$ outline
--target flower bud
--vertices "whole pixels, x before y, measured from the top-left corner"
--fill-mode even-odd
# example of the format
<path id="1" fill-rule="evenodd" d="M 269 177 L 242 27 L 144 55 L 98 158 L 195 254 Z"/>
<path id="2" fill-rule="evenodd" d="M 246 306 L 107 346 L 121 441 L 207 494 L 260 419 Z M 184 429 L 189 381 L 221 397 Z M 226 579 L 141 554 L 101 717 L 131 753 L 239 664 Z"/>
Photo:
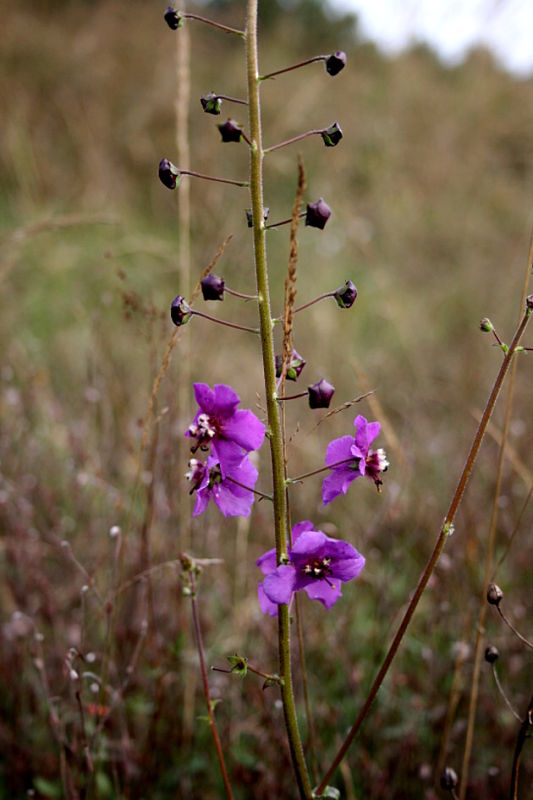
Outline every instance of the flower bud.
<path id="1" fill-rule="evenodd" d="M 220 277 L 211 273 L 201 280 L 201 289 L 204 300 L 216 300 L 223 301 L 223 297 L 225 288 L 225 281 Z"/>
<path id="2" fill-rule="evenodd" d="M 311 409 L 328 408 L 335 391 L 335 388 L 324 379 L 322 379 L 317 383 L 308 387 L 309 405 Z"/>
<path id="3" fill-rule="evenodd" d="M 330 126 L 321 132 L 322 137 L 324 143 L 326 147 L 334 147 L 340 142 L 343 137 L 342 131 L 340 127 L 336 121 Z"/>
<path id="4" fill-rule="evenodd" d="M 253 209 L 247 209 L 245 210 L 248 227 L 251 228 L 253 227 Z M 268 218 L 269 214 L 269 208 L 264 206 L 263 213 L 265 223 Z"/>
<path id="5" fill-rule="evenodd" d="M 235 120 L 229 119 L 226 122 L 217 126 L 221 134 L 222 140 L 224 142 L 233 142 L 240 143 L 243 134 L 242 127 Z"/>
<path id="6" fill-rule="evenodd" d="M 286 372 L 286 379 L 296 382 L 306 363 L 305 359 L 297 353 L 297 351 L 293 349 L 291 359 Z M 276 355 L 275 360 L 276 378 L 281 377 L 283 360 L 281 355 Z"/>
<path id="7" fill-rule="evenodd" d="M 487 596 L 487 602 L 492 605 L 499 606 L 500 603 L 503 597 L 503 592 L 499 586 L 493 583 L 488 585 Z"/>
<path id="8" fill-rule="evenodd" d="M 305 225 L 322 229 L 324 228 L 331 214 L 331 210 L 321 196 L 318 201 L 307 205 L 305 223 Z"/>
<path id="9" fill-rule="evenodd" d="M 357 289 L 353 281 L 347 280 L 344 285 L 335 290 L 334 297 L 337 303 L 340 308 L 348 309 L 351 308 L 357 297 Z"/>
<path id="10" fill-rule="evenodd" d="M 334 76 L 338 74 L 346 65 L 346 53 L 342 51 L 338 50 L 329 56 L 326 61 L 326 69 L 329 75 Z"/>
<path id="11" fill-rule="evenodd" d="M 206 95 L 202 96 L 200 100 L 202 107 L 205 113 L 209 113 L 215 115 L 219 115 L 221 112 L 221 105 L 222 101 L 215 93 L 211 92 Z"/>
<path id="12" fill-rule="evenodd" d="M 492 664 L 499 658 L 499 653 L 498 649 L 494 646 L 488 646 L 485 651 L 485 661 Z"/>
<path id="13" fill-rule="evenodd" d="M 483 332 L 492 332 L 494 328 L 489 318 L 483 318 L 480 323 L 480 330 Z"/>
<path id="14" fill-rule="evenodd" d="M 164 18 L 166 23 L 172 30 L 176 30 L 183 26 L 183 17 L 170 6 L 169 6 L 164 13 Z"/>
<path id="15" fill-rule="evenodd" d="M 532 311 L 533 309 L 533 294 L 530 295 L 526 297 L 526 307 L 528 311 Z"/>
<path id="16" fill-rule="evenodd" d="M 165 158 L 162 158 L 159 164 L 159 177 L 162 183 L 169 189 L 174 190 L 179 183 L 180 173 L 177 167 L 172 162 Z"/>
<path id="17" fill-rule="evenodd" d="M 174 324 L 178 327 L 185 324 L 190 320 L 192 313 L 189 306 L 183 297 L 178 295 L 173 299 L 171 306 L 171 317 Z"/>
<path id="18" fill-rule="evenodd" d="M 446 767 L 443 772 L 441 776 L 440 783 L 442 789 L 449 791 L 456 788 L 458 784 L 458 778 L 456 772 L 450 767 Z"/>

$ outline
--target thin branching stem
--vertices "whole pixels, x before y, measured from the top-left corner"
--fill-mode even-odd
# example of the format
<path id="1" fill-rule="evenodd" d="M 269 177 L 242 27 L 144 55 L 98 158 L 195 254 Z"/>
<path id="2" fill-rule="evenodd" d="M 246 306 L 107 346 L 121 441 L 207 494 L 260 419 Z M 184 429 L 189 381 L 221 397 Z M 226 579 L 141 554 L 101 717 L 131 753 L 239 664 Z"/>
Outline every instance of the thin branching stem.
<path id="1" fill-rule="evenodd" d="M 523 636 L 515 627 L 504 613 L 498 604 L 497 609 L 500 616 L 504 622 L 519 640 L 529 648 L 533 650 L 533 643 Z"/>
<path id="2" fill-rule="evenodd" d="M 263 81 L 274 77 L 297 69 L 307 65 L 322 61 L 326 61 L 329 57 L 328 55 L 319 55 L 314 57 L 304 60 L 292 65 L 277 70 L 264 75 L 260 76 L 259 80 Z"/>
<path id="3" fill-rule="evenodd" d="M 270 229 L 279 227 L 284 225 L 289 224 L 292 222 L 292 217 L 281 221 L 273 223 L 269 223 L 268 225 L 265 225 L 265 229 Z M 299 213 L 299 217 L 305 217 L 307 213 L 308 212 L 304 211 Z"/>
<path id="4" fill-rule="evenodd" d="M 246 34 L 245 31 L 233 28 L 196 14 L 192 13 L 182 13 L 181 17 L 186 19 L 190 19 L 201 22 L 224 32 L 234 34 L 239 36 L 245 38 Z"/>
<path id="5" fill-rule="evenodd" d="M 246 485 L 228 475 L 227 474 L 226 479 L 242 488 L 255 494 L 263 499 L 267 499 L 273 502 L 273 497 L 253 488 Z"/>
<path id="6" fill-rule="evenodd" d="M 253 144 L 250 150 L 250 191 L 253 219 L 262 221 L 253 227 L 254 254 L 257 288 L 267 412 L 272 469 L 274 506 L 274 523 L 277 557 L 286 552 L 288 543 L 282 433 L 279 409 L 276 399 L 276 381 L 271 309 L 265 242 L 263 188 L 263 159 L 257 43 L 257 0 L 247 0 L 246 48 L 250 138 Z M 278 635 L 280 664 L 281 690 L 285 722 L 293 766 L 300 795 L 304 800 L 311 800 L 312 792 L 301 740 L 296 711 L 292 679 L 289 610 L 287 605 L 280 605 L 278 615 Z"/>
<path id="7" fill-rule="evenodd" d="M 527 306 L 515 333 L 508 351 L 504 358 L 490 394 L 467 457 L 459 480 L 433 550 L 402 619 L 398 629 L 358 716 L 316 791 L 319 795 L 324 790 L 366 718 L 396 654 L 424 591 L 442 552 L 446 541 L 453 528 L 454 520 L 470 477 L 491 415 L 516 349 L 524 333 L 532 311 Z"/>
<path id="8" fill-rule="evenodd" d="M 208 320 L 224 326 L 251 333 L 256 334 L 260 333 L 258 329 L 247 326 L 242 325 L 225 320 L 222 320 L 200 311 L 196 310 L 191 310 L 191 314 Z"/>
<path id="9" fill-rule="evenodd" d="M 521 718 L 517 711 L 515 710 L 505 692 L 501 684 L 495 664 L 493 662 L 492 667 L 493 677 L 497 688 L 500 695 L 504 701 L 507 707 L 514 717 L 520 722 L 522 722 Z"/>
<path id="10" fill-rule="evenodd" d="M 233 800 L 233 796 L 225 763 L 221 742 L 216 723 L 210 692 L 203 645 L 198 609 L 195 592 L 194 570 L 190 570 L 189 575 L 191 586 L 191 599 L 192 617 L 201 671 L 202 682 L 212 736 L 214 741 L 226 794 L 228 800 Z"/>
<path id="11" fill-rule="evenodd" d="M 263 151 L 265 155 L 279 149 L 297 142 L 314 135 L 322 135 L 325 131 L 325 129 L 313 129 L 298 135 L 282 142 L 267 148 Z"/>
<path id="12" fill-rule="evenodd" d="M 298 307 L 294 310 L 294 314 L 300 312 L 308 308 L 324 299 L 335 296 L 335 292 L 328 292 L 322 294 L 310 301 Z"/>
<path id="13" fill-rule="evenodd" d="M 249 185 L 247 181 L 240 181 L 213 176 L 202 173 L 196 171 L 179 169 L 179 176 L 189 176 L 198 178 L 214 182 L 218 182 L 236 186 L 241 187 L 247 188 Z"/>
<path id="14" fill-rule="evenodd" d="M 533 728 L 533 696 L 530 701 L 525 715 L 520 728 L 514 753 L 513 758 L 511 777 L 510 796 L 510 800 L 518 800 L 518 782 L 519 768 L 522 750 L 526 739 L 529 734 L 530 729 Z"/>
<path id="15" fill-rule="evenodd" d="M 243 105 L 248 105 L 248 104 L 247 100 L 241 99 L 226 95 L 215 93 L 214 93 L 218 99 Z"/>

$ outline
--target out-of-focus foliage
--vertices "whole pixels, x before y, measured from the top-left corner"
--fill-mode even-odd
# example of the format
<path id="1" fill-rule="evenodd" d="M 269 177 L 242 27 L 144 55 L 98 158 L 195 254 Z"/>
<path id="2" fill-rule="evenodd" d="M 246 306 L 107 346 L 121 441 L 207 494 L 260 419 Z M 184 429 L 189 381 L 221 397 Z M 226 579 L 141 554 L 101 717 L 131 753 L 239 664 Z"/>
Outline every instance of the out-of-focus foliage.
<path id="1" fill-rule="evenodd" d="M 0 587 L 0 796 L 60 796 L 60 761 L 37 659 L 45 665 L 49 698 L 72 747 L 71 767 L 80 787 L 84 779 L 79 710 L 63 665 L 70 646 L 95 655 L 87 672 L 101 672 L 107 616 L 93 592 L 80 594 L 88 579 L 60 542 L 65 539 L 105 599 L 113 584 L 112 524 L 130 528 L 111 682 L 120 686 L 147 618 L 147 637 L 121 700 L 104 726 L 101 749 L 94 752 L 100 797 L 215 798 L 221 790 L 199 685 L 187 600 L 181 596 L 174 562 L 180 549 L 224 563 L 206 567 L 200 580 L 200 605 L 209 665 L 237 652 L 268 673 L 276 670 L 275 623 L 261 616 L 256 601 L 256 557 L 272 545 L 269 507 L 256 503 L 251 524 L 223 521 L 215 509 L 188 526 L 192 503 L 184 477 L 187 453 L 181 442 L 193 408 L 178 406 L 185 358 L 194 380 L 230 383 L 255 412 L 262 387 L 259 351 L 253 336 L 214 328 L 196 318 L 185 328 L 157 397 L 138 489 L 134 492 L 143 421 L 172 330 L 167 309 L 183 283 L 178 253 L 176 198 L 156 178 L 160 157 L 175 158 L 175 53 L 180 37 L 162 22 L 163 7 L 143 2 L 42 2 L 5 4 L 0 55 L 0 521 L 2 561 Z M 268 3 L 263 5 L 260 51 L 263 72 L 342 47 L 348 52 L 348 67 L 333 80 L 319 63 L 263 84 L 265 146 L 338 119 L 345 139 L 331 152 L 315 137 L 266 158 L 265 199 L 273 220 L 289 216 L 296 187 L 296 150 L 302 151 L 308 179 L 307 202 L 323 196 L 334 212 L 324 231 L 301 228 L 298 303 L 353 279 L 360 293 L 351 311 L 340 311 L 332 300 L 298 314 L 293 342 L 308 363 L 299 381 L 305 387 L 324 376 L 336 386 L 339 404 L 373 388 L 381 410 L 368 400 L 323 422 L 297 402 L 287 408 L 291 475 L 318 468 L 329 440 L 350 432 L 356 412 L 390 423 L 382 441 L 391 462 L 381 497 L 362 480 L 327 509 L 320 505 L 320 479 L 310 480 L 292 491 L 292 520 L 310 518 L 327 533 L 348 538 L 368 558 L 365 571 L 330 614 L 304 602 L 307 657 L 322 769 L 358 711 L 437 533 L 501 355 L 477 325 L 487 315 L 508 341 L 517 317 L 526 261 L 533 190 L 533 81 L 510 78 L 485 51 L 474 51 L 460 67 L 445 69 L 432 52 L 419 46 L 391 61 L 356 39 L 357 26 L 317 2 Z M 459 641 L 473 642 L 503 413 L 499 408 L 449 544 L 386 684 L 336 783 L 349 795 L 373 798 L 437 797 L 433 784 Z M 236 798 L 290 797 L 292 789 L 276 689 L 213 672 L 210 677 Z M 532 481 L 531 365 L 526 354 L 519 361 L 510 442 L 499 504 L 497 557 L 519 523 L 513 545 L 497 574 L 511 615 L 526 634 L 533 546 L 530 508 L 519 518 Z M 213 118 L 203 114 L 198 98 L 208 90 L 241 97 L 245 91 L 242 42 L 190 22 L 192 45 L 191 157 L 193 170 L 236 178 L 247 176 L 246 146 L 222 144 Z M 233 289 L 254 292 L 246 190 L 198 182 L 191 184 L 193 279 L 197 278 L 227 234 L 234 236 L 216 269 Z M 472 797 L 505 797 L 517 728 L 483 669 L 470 789 Z M 487 637 L 499 647 L 501 679 L 519 710 L 529 698 L 527 653 L 489 614 Z M 473 655 L 467 651 L 445 761 L 460 770 Z M 274 308 L 281 308 L 289 245 L 284 228 L 268 236 Z M 212 313 L 254 325 L 253 309 L 229 297 Z M 205 9 L 229 25 L 243 25 L 242 1 Z M 88 678 L 82 689 L 89 736 L 100 712 Z M 268 454 L 264 448 L 260 488 L 268 492 Z M 247 115 L 225 103 L 224 112 L 245 123 Z M 150 580 L 129 581 L 161 563 Z M 524 758 L 524 787 L 533 774 Z M 36 643 L 30 618 L 45 638 Z"/>

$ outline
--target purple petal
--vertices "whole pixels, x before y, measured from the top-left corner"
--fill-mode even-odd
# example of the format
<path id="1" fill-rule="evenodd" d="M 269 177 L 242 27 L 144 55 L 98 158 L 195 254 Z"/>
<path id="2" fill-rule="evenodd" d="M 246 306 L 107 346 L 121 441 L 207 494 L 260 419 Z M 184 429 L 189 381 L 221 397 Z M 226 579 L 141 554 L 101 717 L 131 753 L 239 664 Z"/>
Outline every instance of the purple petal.
<path id="1" fill-rule="evenodd" d="M 257 559 L 256 564 L 261 570 L 265 575 L 275 571 L 277 562 L 276 555 L 276 549 L 274 548 L 265 553 Z"/>
<path id="2" fill-rule="evenodd" d="M 322 485 L 322 500 L 324 505 L 328 504 L 334 499 L 341 494 L 345 495 L 351 482 L 361 475 L 359 471 L 347 470 L 334 469 L 332 473 L 325 478 Z"/>
<path id="3" fill-rule="evenodd" d="M 332 569 L 333 577 L 337 578 L 344 582 L 350 581 L 359 575 L 365 564 L 365 557 L 356 551 L 357 555 L 355 557 L 343 560 L 332 564 Z"/>
<path id="4" fill-rule="evenodd" d="M 246 457 L 246 454 L 239 445 L 231 441 L 215 437 L 211 443 L 211 449 L 220 463 L 223 476 L 229 471 L 235 469 L 236 465 Z"/>
<path id="5" fill-rule="evenodd" d="M 312 557 L 320 551 L 327 542 L 328 538 L 322 531 L 306 530 L 301 533 L 291 549 L 290 553 L 291 561 L 294 558 L 300 560 L 304 558 Z"/>
<path id="6" fill-rule="evenodd" d="M 206 509 L 209 503 L 210 495 L 210 490 L 204 491 L 198 490 L 196 497 L 196 502 L 193 514 L 194 518 L 195 517 L 203 513 Z"/>
<path id="7" fill-rule="evenodd" d="M 215 406 L 215 394 L 211 388 L 207 384 L 201 383 L 196 383 L 193 385 L 195 397 L 201 411 L 198 413 L 204 412 L 210 415 L 213 413 Z"/>
<path id="8" fill-rule="evenodd" d="M 238 410 L 229 418 L 224 420 L 220 430 L 222 436 L 238 444 L 247 451 L 258 450 L 263 443 L 265 434 L 265 426 L 256 416 L 251 410 Z"/>
<path id="9" fill-rule="evenodd" d="M 272 616 L 278 616 L 278 605 L 270 600 L 266 595 L 263 588 L 263 583 L 258 583 L 258 599 L 261 610 L 264 614 L 268 614 Z"/>
<path id="10" fill-rule="evenodd" d="M 214 398 L 215 414 L 217 418 L 223 420 L 232 416 L 235 412 L 240 401 L 239 397 L 230 386 L 223 384 L 214 384 Z"/>
<path id="11" fill-rule="evenodd" d="M 366 456 L 370 445 L 375 438 L 379 435 L 381 426 L 379 422 L 368 423 L 365 417 L 360 415 L 355 418 L 354 423 L 356 430 L 355 443 Z"/>
<path id="12" fill-rule="evenodd" d="M 314 526 L 312 522 L 308 520 L 299 522 L 292 527 L 292 538 L 293 544 L 303 532 L 309 530 L 313 530 Z"/>
<path id="13" fill-rule="evenodd" d="M 272 602 L 280 604 L 289 604 L 294 586 L 296 576 L 296 572 L 293 566 L 289 565 L 279 565 L 275 571 L 266 576 L 263 582 L 264 591 L 267 596 Z"/>
<path id="14" fill-rule="evenodd" d="M 238 496 L 234 494 L 233 489 L 223 484 L 213 486 L 212 497 L 215 503 L 225 517 L 240 516 L 246 517 L 250 516 L 252 506 L 255 498 L 251 492 L 245 492 L 246 496 Z"/>
<path id="15" fill-rule="evenodd" d="M 314 581 L 303 588 L 311 600 L 319 600 L 328 610 L 332 607 L 338 598 L 342 596 L 340 581 L 330 578 L 329 583 L 324 580 Z"/>
<path id="16" fill-rule="evenodd" d="M 327 467 L 337 463 L 340 461 L 344 461 L 348 459 L 352 459 L 353 455 L 350 448 L 354 445 L 355 439 L 351 436 L 344 436 L 330 442 L 327 448 L 325 462 Z"/>

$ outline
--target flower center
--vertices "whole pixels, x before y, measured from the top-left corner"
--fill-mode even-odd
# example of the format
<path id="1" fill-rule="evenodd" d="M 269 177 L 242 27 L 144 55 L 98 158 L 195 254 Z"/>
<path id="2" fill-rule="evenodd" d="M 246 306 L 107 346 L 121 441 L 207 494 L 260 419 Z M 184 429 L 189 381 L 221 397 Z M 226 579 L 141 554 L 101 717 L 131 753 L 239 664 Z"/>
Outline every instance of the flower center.
<path id="1" fill-rule="evenodd" d="M 194 453 L 199 448 L 205 452 L 208 448 L 209 442 L 215 437 L 217 430 L 214 422 L 207 413 L 203 413 L 198 416 L 198 419 L 189 426 L 189 433 L 197 439 L 197 443 L 190 450 Z"/>
<path id="2" fill-rule="evenodd" d="M 331 559 L 327 557 L 323 557 L 321 558 L 316 558 L 309 561 L 301 568 L 304 574 L 318 580 L 323 580 L 332 575 L 331 563 Z"/>
<path id="3" fill-rule="evenodd" d="M 389 465 L 385 452 L 382 448 L 381 448 L 376 451 L 369 451 L 369 452 L 365 460 L 365 474 L 375 482 L 378 492 L 381 492 L 382 481 L 379 476 L 388 469 Z"/>

